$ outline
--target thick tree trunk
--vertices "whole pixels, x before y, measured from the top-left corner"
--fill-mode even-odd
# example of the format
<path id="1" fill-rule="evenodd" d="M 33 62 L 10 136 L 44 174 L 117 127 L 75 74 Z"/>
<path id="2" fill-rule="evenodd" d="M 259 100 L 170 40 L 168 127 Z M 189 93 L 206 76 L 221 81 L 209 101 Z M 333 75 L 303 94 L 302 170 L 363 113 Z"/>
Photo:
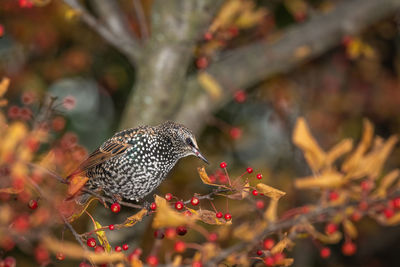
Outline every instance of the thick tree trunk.
<path id="1" fill-rule="evenodd" d="M 222 0 L 189 0 L 191 1 L 173 0 L 167 1 L 157 0 L 153 5 L 152 18 L 151 37 L 144 45 L 140 61 L 136 63 L 137 69 L 137 81 L 129 97 L 125 110 L 121 124 L 121 128 L 127 128 L 144 124 L 148 124 L 153 125 L 166 120 L 173 118 L 174 114 L 179 110 L 185 89 L 183 85 L 188 67 L 193 57 L 193 51 L 196 43 L 206 30 L 209 24 L 222 3 Z"/>

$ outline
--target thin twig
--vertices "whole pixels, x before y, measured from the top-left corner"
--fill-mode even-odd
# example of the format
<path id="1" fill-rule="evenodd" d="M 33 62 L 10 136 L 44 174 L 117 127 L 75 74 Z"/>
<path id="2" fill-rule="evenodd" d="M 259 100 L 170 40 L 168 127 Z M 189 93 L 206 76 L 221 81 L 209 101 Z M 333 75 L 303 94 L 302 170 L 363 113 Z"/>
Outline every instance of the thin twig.
<path id="1" fill-rule="evenodd" d="M 133 0 L 133 4 L 135 12 L 138 22 L 140 29 L 140 33 L 143 40 L 147 40 L 149 37 L 149 32 L 147 27 L 147 23 L 143 8 L 141 0 Z"/>

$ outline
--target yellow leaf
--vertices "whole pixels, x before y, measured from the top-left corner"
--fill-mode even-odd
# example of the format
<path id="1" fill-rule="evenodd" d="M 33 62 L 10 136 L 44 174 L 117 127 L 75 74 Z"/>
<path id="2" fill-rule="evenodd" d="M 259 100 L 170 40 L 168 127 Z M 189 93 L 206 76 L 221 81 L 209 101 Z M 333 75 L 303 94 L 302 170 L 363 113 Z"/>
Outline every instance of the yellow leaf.
<path id="1" fill-rule="evenodd" d="M 173 260 L 172 265 L 173 267 L 177 267 L 181 266 L 182 262 L 182 255 L 176 255 Z"/>
<path id="2" fill-rule="evenodd" d="M 283 258 L 282 265 L 283 266 L 290 266 L 294 263 L 294 259 L 292 258 L 285 258 L 284 260 Z"/>
<path id="3" fill-rule="evenodd" d="M 212 23 L 209 29 L 210 32 L 214 32 L 221 28 L 225 28 L 226 27 L 233 22 L 233 20 L 241 10 L 243 7 L 243 2 L 239 0 L 229 0 L 224 3 L 219 12 Z"/>
<path id="4" fill-rule="evenodd" d="M 271 253 L 274 254 L 283 252 L 285 249 L 293 247 L 294 245 L 293 241 L 286 237 L 281 240 L 271 249 Z"/>
<path id="5" fill-rule="evenodd" d="M 270 222 L 274 222 L 276 221 L 278 217 L 277 215 L 278 203 L 279 199 L 275 198 L 272 198 L 269 203 L 268 207 L 264 214 L 264 218 L 268 221 Z"/>
<path id="6" fill-rule="evenodd" d="M 394 169 L 396 170 L 393 170 L 389 173 L 384 176 L 381 181 L 378 188 L 374 192 L 372 195 L 372 198 L 382 198 L 386 196 L 388 188 L 394 184 L 395 180 L 399 177 L 400 171 L 399 169 Z"/>
<path id="7" fill-rule="evenodd" d="M 311 134 L 305 121 L 301 116 L 297 121 L 295 127 L 292 138 L 294 144 L 300 148 L 303 152 L 308 163 L 312 170 L 316 172 L 323 166 L 326 156 L 325 152 L 322 150 Z"/>
<path id="8" fill-rule="evenodd" d="M 130 227 L 134 225 L 138 222 L 142 220 L 144 216 L 148 213 L 146 209 L 144 208 L 135 214 L 127 218 L 123 224 L 124 225 Z"/>
<path id="9" fill-rule="evenodd" d="M 353 223 L 349 220 L 344 220 L 343 223 L 344 232 L 352 239 L 358 238 L 357 237 L 358 233 L 356 228 Z"/>
<path id="10" fill-rule="evenodd" d="M 10 79 L 8 78 L 3 78 L 0 83 L 0 98 L 2 98 L 7 91 L 10 83 Z"/>
<path id="11" fill-rule="evenodd" d="M 311 54 L 312 51 L 310 47 L 311 46 L 305 45 L 301 46 L 299 46 L 299 47 L 295 49 L 294 54 L 295 59 L 303 59 L 307 57 Z"/>
<path id="12" fill-rule="evenodd" d="M 382 222 L 386 225 L 396 225 L 400 224 L 400 212 L 396 212 L 393 216 L 388 219 L 385 219 L 387 220 Z"/>
<path id="13" fill-rule="evenodd" d="M 108 253 L 104 252 L 102 253 L 97 253 L 87 250 L 82 249 L 82 247 L 74 243 L 67 241 L 59 241 L 51 237 L 44 237 L 43 242 L 48 250 L 55 254 L 61 251 L 67 258 L 76 259 L 80 259 L 85 258 L 94 263 L 95 264 L 101 264 L 106 263 L 123 261 L 125 258 L 125 254 L 118 252 L 112 252 Z"/>
<path id="14" fill-rule="evenodd" d="M 310 224 L 308 224 L 306 225 L 307 231 L 311 236 L 325 244 L 334 244 L 338 243 L 341 239 L 342 237 L 342 233 L 339 231 L 337 231 L 329 235 L 326 235 L 319 232 Z"/>
<path id="15" fill-rule="evenodd" d="M 97 231 L 95 232 L 98 237 L 100 244 L 104 247 L 107 252 L 109 252 L 111 251 L 111 247 L 106 236 L 105 231 Z M 102 228 L 101 224 L 99 222 L 95 221 L 94 224 L 96 230 Z"/>
<path id="16" fill-rule="evenodd" d="M 255 239 L 267 225 L 268 224 L 264 221 L 260 222 L 262 223 L 258 222 L 255 224 L 250 224 L 249 222 L 245 222 L 237 227 L 236 226 L 233 230 L 233 236 L 236 238 L 246 241 L 250 241 Z"/>
<path id="17" fill-rule="evenodd" d="M 343 140 L 332 148 L 328 153 L 327 151 L 326 160 L 326 165 L 331 166 L 333 162 L 337 160 L 338 158 L 351 151 L 353 147 L 353 141 L 350 139 L 345 139 Z"/>
<path id="18" fill-rule="evenodd" d="M 23 188 L 18 189 L 11 187 L 7 187 L 9 188 L 0 188 L 0 193 L 14 194 L 18 194 L 24 190 Z"/>
<path id="19" fill-rule="evenodd" d="M 336 171 L 332 170 L 326 170 L 319 176 L 311 176 L 307 177 L 299 178 L 295 180 L 295 187 L 302 189 L 309 188 L 336 188 L 341 186 L 345 181 L 342 174 Z"/>
<path id="20" fill-rule="evenodd" d="M 182 225 L 186 225 L 191 223 L 193 219 L 190 217 L 185 216 L 182 214 L 177 212 L 170 207 L 165 199 L 156 195 L 155 197 L 155 201 L 157 205 L 157 209 L 153 222 L 153 228 L 174 227 L 176 227 Z"/>
<path id="21" fill-rule="evenodd" d="M 199 84 L 203 87 L 213 100 L 217 100 L 221 98 L 222 93 L 223 89 L 221 87 L 219 83 L 214 77 L 209 74 L 205 72 L 199 72 L 198 76 L 197 76 Z"/>
<path id="22" fill-rule="evenodd" d="M 262 183 L 258 183 L 256 186 L 257 191 L 260 193 L 264 194 L 264 195 L 273 199 L 279 199 L 287 193 Z"/>
<path id="23" fill-rule="evenodd" d="M 142 267 L 143 265 L 142 261 L 136 258 L 133 258 L 130 263 L 132 264 L 129 266 L 134 267 Z"/>
<path id="24" fill-rule="evenodd" d="M 222 185 L 220 185 L 212 183 L 209 177 L 206 172 L 204 167 L 198 167 L 198 172 L 201 179 L 205 184 L 215 186 L 228 188 L 226 186 Z"/>
<path id="25" fill-rule="evenodd" d="M 370 146 L 371 144 L 374 132 L 374 128 L 372 124 L 369 120 L 365 119 L 364 118 L 363 124 L 364 126 L 363 133 L 361 141 L 354 152 L 350 155 L 342 165 L 342 170 L 345 172 L 349 172 L 358 166 L 360 160 Z"/>
<path id="26" fill-rule="evenodd" d="M 252 9 L 247 9 L 242 12 L 236 20 L 235 23 L 238 27 L 244 29 L 249 28 L 255 26 L 261 22 L 263 18 L 264 19 L 268 12 L 265 9 L 261 8 L 254 10 L 254 3 L 252 2 L 247 2 L 251 4 L 252 4 Z"/>

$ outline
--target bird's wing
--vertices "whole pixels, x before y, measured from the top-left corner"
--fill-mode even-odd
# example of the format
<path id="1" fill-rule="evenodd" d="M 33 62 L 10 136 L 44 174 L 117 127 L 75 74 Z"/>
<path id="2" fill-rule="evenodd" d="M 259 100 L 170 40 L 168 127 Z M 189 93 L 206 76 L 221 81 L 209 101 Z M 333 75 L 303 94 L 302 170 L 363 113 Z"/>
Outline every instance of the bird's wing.
<path id="1" fill-rule="evenodd" d="M 67 179 L 75 175 L 85 172 L 91 168 L 104 162 L 114 157 L 122 155 L 128 148 L 133 145 L 130 144 L 119 142 L 115 140 L 112 140 L 102 145 L 99 149 L 98 147 L 85 161 L 81 163 L 77 169 L 67 177 Z"/>

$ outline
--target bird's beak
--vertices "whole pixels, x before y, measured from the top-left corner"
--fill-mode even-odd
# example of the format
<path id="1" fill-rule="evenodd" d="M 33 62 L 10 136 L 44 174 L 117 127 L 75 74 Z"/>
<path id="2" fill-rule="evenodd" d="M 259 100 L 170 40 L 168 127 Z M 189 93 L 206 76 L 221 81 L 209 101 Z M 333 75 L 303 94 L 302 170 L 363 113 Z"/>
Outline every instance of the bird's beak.
<path id="1" fill-rule="evenodd" d="M 201 154 L 199 150 L 193 147 L 192 146 L 192 150 L 195 155 L 199 158 L 203 160 L 205 163 L 209 164 L 208 160 Z"/>

